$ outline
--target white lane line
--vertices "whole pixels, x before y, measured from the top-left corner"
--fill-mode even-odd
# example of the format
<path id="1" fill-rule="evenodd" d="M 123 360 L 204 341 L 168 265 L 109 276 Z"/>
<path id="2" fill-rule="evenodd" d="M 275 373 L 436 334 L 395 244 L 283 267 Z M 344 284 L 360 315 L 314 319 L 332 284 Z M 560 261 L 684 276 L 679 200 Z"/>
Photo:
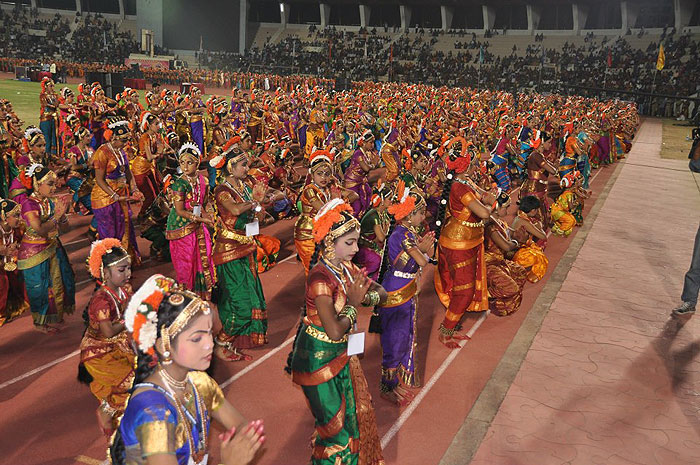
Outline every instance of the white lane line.
<path id="1" fill-rule="evenodd" d="M 87 241 L 89 241 L 89 238 L 85 237 L 87 238 L 83 238 L 79 239 L 69 242 L 63 244 L 64 246 L 71 245 Z"/>
<path id="2" fill-rule="evenodd" d="M 432 388 L 444 373 L 468 341 L 466 341 L 457 349 L 453 349 L 449 355 L 418 394 L 383 437 L 381 443 L 382 449 L 385 449 L 388 444 L 395 436 Z M 467 333 L 470 339 L 483 322 L 487 318 L 488 312 L 484 312 Z"/>
<path id="3" fill-rule="evenodd" d="M 293 259 L 297 257 L 297 254 L 295 253 L 278 262 L 278 264 L 280 264 L 288 261 Z"/>
<path id="4" fill-rule="evenodd" d="M 277 347 L 261 357 L 257 360 L 224 382 L 219 385 L 223 389 L 231 384 L 244 375 L 251 371 L 258 366 L 273 356 L 284 348 L 292 343 L 295 337 L 290 337 Z M 282 369 L 280 366 L 280 370 Z"/>
<path id="5" fill-rule="evenodd" d="M 75 351 L 53 361 L 32 370 L 14 378 L 1 384 L 0 385 L 0 389 L 3 389 L 13 384 L 33 375 L 51 367 L 63 361 L 73 357 L 79 354 L 81 350 L 75 350 Z"/>

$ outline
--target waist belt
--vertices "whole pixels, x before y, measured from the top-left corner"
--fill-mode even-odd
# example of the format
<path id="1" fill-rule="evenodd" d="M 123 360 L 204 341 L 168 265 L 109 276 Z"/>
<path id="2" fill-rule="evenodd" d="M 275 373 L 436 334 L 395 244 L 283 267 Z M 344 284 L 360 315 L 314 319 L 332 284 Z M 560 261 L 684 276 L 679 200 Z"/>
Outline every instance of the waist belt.
<path id="1" fill-rule="evenodd" d="M 396 277 L 407 279 L 413 279 L 416 277 L 417 273 L 409 273 L 398 271 L 394 271 L 393 274 Z"/>
<path id="2" fill-rule="evenodd" d="M 225 229 L 220 229 L 217 233 L 220 237 L 237 241 L 241 243 L 246 243 L 246 244 L 254 242 L 254 237 L 248 236 L 241 234 Z"/>
<path id="3" fill-rule="evenodd" d="M 344 335 L 340 340 L 333 340 L 328 336 L 326 332 L 319 330 L 312 326 L 306 326 L 305 333 L 314 338 L 323 342 L 336 344 L 339 343 L 346 343 L 348 339 L 348 334 Z"/>

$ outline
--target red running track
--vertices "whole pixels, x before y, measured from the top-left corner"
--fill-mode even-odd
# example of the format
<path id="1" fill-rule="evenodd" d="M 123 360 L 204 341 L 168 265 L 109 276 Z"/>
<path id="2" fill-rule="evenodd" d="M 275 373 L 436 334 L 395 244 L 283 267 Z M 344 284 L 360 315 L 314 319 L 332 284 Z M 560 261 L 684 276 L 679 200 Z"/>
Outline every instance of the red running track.
<path id="1" fill-rule="evenodd" d="M 107 443 L 98 430 L 95 417 L 97 402 L 87 387 L 77 382 L 77 350 L 83 330 L 82 314 L 93 289 L 84 265 L 89 246 L 86 231 L 89 217 L 71 217 L 72 230 L 61 237 L 75 271 L 78 284 L 76 313 L 68 317 L 62 331 L 57 336 L 37 333 L 28 314 L 0 329 L 0 464 L 37 464 L 60 465 L 77 463 L 98 464 L 105 460 Z M 373 395 L 379 432 L 385 440 L 384 452 L 387 464 L 426 465 L 438 463 L 569 244 L 572 238 L 551 237 L 546 250 L 550 263 L 547 275 L 538 284 L 526 284 L 521 309 L 509 317 L 488 316 L 477 329 L 472 340 L 453 352 L 437 342 L 437 328 L 445 313 L 432 287 L 433 268 L 427 267 L 421 282 L 417 316 L 418 340 L 417 367 L 424 385 L 413 403 L 402 410 L 379 398 L 381 349 L 378 335 L 368 335 L 362 364 Z M 268 306 L 270 345 L 253 351 L 254 361 L 232 363 L 214 362 L 213 376 L 223 386 L 227 398 L 250 419 L 264 418 L 268 438 L 265 453 L 257 463 L 261 465 L 307 463 L 310 456 L 309 439 L 313 431 L 313 420 L 302 393 L 284 373 L 283 369 L 297 322 L 304 289 L 304 268 L 295 260 L 292 234 L 294 219 L 280 221 L 264 229 L 265 233 L 277 236 L 283 243 L 279 264 L 261 276 Z M 152 262 L 146 257 L 144 265 L 134 271 L 133 284 L 137 287 L 150 275 L 157 272 L 173 275 L 171 264 Z M 616 167 L 595 170 L 591 187 L 594 195 L 586 202 L 585 213 L 589 212 Z M 213 439 L 211 463 L 218 463 L 218 439 Z M 369 315 L 360 315 L 359 325 L 366 328 Z M 148 254 L 148 242 L 139 240 L 141 250 Z M 478 320 L 466 321 L 467 328 Z"/>

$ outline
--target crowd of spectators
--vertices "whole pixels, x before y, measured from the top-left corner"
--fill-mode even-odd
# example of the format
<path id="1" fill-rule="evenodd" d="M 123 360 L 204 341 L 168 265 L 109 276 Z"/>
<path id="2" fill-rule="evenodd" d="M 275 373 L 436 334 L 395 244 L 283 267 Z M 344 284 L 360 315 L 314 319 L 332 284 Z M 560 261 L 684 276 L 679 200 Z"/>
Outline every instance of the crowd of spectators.
<path id="1" fill-rule="evenodd" d="M 507 90 L 534 88 L 540 91 L 571 91 L 590 94 L 617 91 L 627 92 L 638 96 L 649 93 L 686 97 L 697 95 L 699 82 L 696 77 L 700 71 L 700 43 L 688 34 L 679 34 L 668 28 L 644 50 L 630 46 L 626 35 L 610 38 L 587 34 L 582 45 L 565 43 L 563 47 L 547 48 L 542 33 L 519 54 L 515 44 L 510 55 L 491 53 L 489 38 L 508 31 L 490 30 L 480 38 L 473 32 L 416 28 L 398 37 L 387 27 L 355 31 L 339 30 L 332 26 L 321 28 L 311 25 L 307 34 L 287 36 L 279 41 L 252 48 L 243 55 L 222 51 L 200 51 L 197 56 L 200 69 L 158 70 L 143 70 L 147 79 L 174 84 L 184 81 L 195 81 L 222 87 L 248 79 L 240 76 L 265 76 L 267 86 L 274 76 L 304 75 L 333 80 L 340 78 L 349 81 L 388 79 L 436 85 L 479 86 Z M 120 32 L 116 23 L 97 15 L 77 15 L 73 22 L 59 15 L 49 19 L 39 19 L 36 10 L 16 9 L 9 13 L 0 11 L 0 69 L 11 70 L 12 65 L 41 61 L 54 63 L 69 76 L 80 77 L 92 69 L 124 70 L 124 59 L 139 47 L 130 32 Z M 667 66 L 658 73 L 655 66 L 660 42 L 664 44 Z M 436 46 L 445 37 L 457 38 L 451 50 Z M 659 99 L 657 107 L 666 112 L 668 105 Z M 674 108 L 683 107 L 676 100 L 666 99 Z"/>
<path id="2" fill-rule="evenodd" d="M 0 10 L 0 56 L 8 58 L 18 58 L 51 62 L 68 62 L 85 64 L 96 63 L 111 65 L 122 65 L 130 53 L 138 51 L 139 45 L 131 32 L 119 31 L 117 23 L 110 21 L 98 14 L 77 14 L 73 20 L 57 13 L 49 19 L 41 19 L 36 9 L 14 9 L 10 11 Z"/>

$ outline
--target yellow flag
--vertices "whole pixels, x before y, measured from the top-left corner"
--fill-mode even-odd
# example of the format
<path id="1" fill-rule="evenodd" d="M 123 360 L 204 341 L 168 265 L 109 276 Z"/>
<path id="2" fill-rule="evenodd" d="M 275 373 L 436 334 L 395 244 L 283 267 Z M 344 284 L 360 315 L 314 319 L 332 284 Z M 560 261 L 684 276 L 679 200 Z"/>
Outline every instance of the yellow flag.
<path id="1" fill-rule="evenodd" d="M 665 64 L 665 55 L 663 45 L 660 45 L 659 50 L 659 52 L 656 65 L 657 70 L 661 70 L 664 68 Z"/>

